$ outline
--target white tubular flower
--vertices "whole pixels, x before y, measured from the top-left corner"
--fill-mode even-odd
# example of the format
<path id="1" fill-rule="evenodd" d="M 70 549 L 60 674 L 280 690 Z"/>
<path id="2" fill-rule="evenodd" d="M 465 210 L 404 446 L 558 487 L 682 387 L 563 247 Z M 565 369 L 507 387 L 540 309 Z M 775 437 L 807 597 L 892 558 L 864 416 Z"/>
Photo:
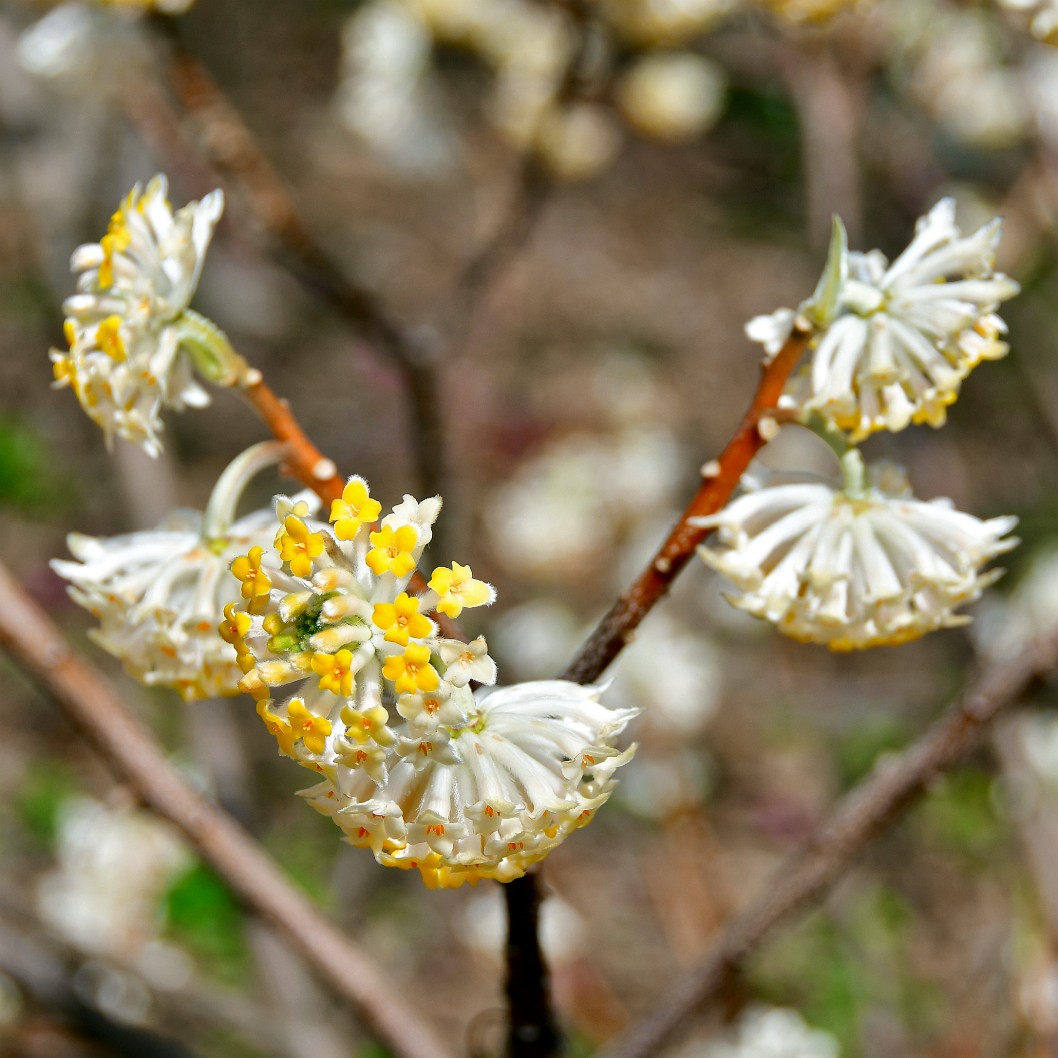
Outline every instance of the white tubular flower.
<path id="1" fill-rule="evenodd" d="M 377 785 L 361 770 L 338 769 L 338 774 L 302 793 L 318 811 L 333 818 L 353 845 L 370 848 L 380 864 L 418 870 L 428 886 L 451 888 L 488 877 L 505 882 L 521 876 L 576 829 L 588 823 L 613 790 L 613 772 L 633 756 L 634 746 L 620 753 L 612 743 L 638 710 L 611 710 L 598 703 L 600 689 L 556 680 L 523 684 L 467 695 L 465 720 L 459 727 L 446 731 L 440 745 L 418 739 L 416 750 L 392 766 L 386 782 Z"/>
<path id="2" fill-rule="evenodd" d="M 370 847 L 383 865 L 419 869 L 429 885 L 453 886 L 487 877 L 509 881 L 583 824 L 610 793 L 612 771 L 632 754 L 620 754 L 611 744 L 635 710 L 612 711 L 598 704 L 599 690 L 556 681 L 472 694 L 468 682 L 494 683 L 497 670 L 482 636 L 467 644 L 442 638 L 429 610 L 450 614 L 493 602 L 494 590 L 458 563 L 435 569 L 427 592 L 416 597 L 407 591 L 441 501 L 406 499 L 373 529 L 382 509 L 362 479 L 354 476 L 332 508 L 329 526 L 307 520 L 307 512 L 280 497 L 276 504 L 280 527 L 271 564 L 259 548 L 233 562 L 232 571 L 243 584 L 244 607 L 227 607 L 223 635 L 236 646 L 245 675 L 241 686 L 258 701 L 258 712 L 283 752 L 325 780 L 305 794 L 317 810 L 334 817 L 352 843 Z"/>
<path id="3" fill-rule="evenodd" d="M 994 270 L 994 257 L 1000 234 L 998 218 L 967 237 L 955 226 L 955 201 L 945 198 L 917 223 L 915 239 L 891 265 L 878 250 L 866 254 L 847 251 L 845 230 L 837 218 L 826 270 L 813 297 L 800 306 L 800 312 L 817 329 L 810 366 L 791 385 L 791 395 L 804 413 L 815 413 L 850 434 L 854 443 L 881 429 L 899 431 L 913 423 L 944 424 L 947 408 L 957 398 L 961 382 L 980 361 L 1002 358 L 1009 348 L 999 338 L 1007 329 L 994 310 L 1020 290 L 1017 283 Z M 770 316 L 758 317 L 746 324 L 746 334 L 774 356 L 790 332 L 797 316 L 791 309 L 781 309 Z"/>
<path id="4" fill-rule="evenodd" d="M 233 512 L 245 485 L 253 474 L 281 458 L 283 447 L 270 442 L 244 452 L 219 479 L 205 513 L 190 510 L 174 512 L 158 528 L 101 539 L 72 533 L 68 538 L 69 549 L 78 562 L 54 560 L 51 567 L 71 585 L 69 593 L 75 601 L 99 619 L 101 625 L 88 634 L 98 645 L 123 661 L 128 673 L 143 684 L 175 688 L 185 700 L 238 694 L 242 674 L 235 649 L 216 632 L 226 605 L 239 599 L 239 586 L 227 572 L 234 558 L 251 547 L 269 544 L 274 528 L 274 514 L 266 508 L 235 521 Z"/>
<path id="5" fill-rule="evenodd" d="M 167 180 L 157 175 L 142 192 L 138 184 L 120 205 L 100 243 L 79 246 L 70 263 L 78 276 L 78 293 L 65 301 L 67 351 L 51 350 L 56 387 L 70 386 L 86 412 L 104 431 L 108 445 L 115 434 L 144 447 L 152 456 L 161 451 L 161 407 L 182 408 L 209 404 L 209 394 L 195 381 L 195 370 L 218 384 L 231 385 L 247 377 L 248 370 L 219 329 L 187 307 L 197 286 L 207 247 L 223 208 L 223 194 L 218 190 L 174 213 L 166 198 Z"/>
<path id="6" fill-rule="evenodd" d="M 728 597 L 735 606 L 775 624 L 786 635 L 841 651 L 907 642 L 935 629 L 967 623 L 970 619 L 953 611 L 977 598 L 1000 571 L 980 572 L 984 565 L 1019 542 L 1006 536 L 1017 522 L 1012 516 L 983 520 L 955 510 L 948 500 L 915 501 L 901 481 L 868 488 L 859 452 L 852 450 L 843 459 L 846 480 L 843 489 L 827 483 L 775 484 L 744 493 L 716 515 L 692 521 L 700 527 L 718 530 L 716 544 L 699 549 L 703 561 L 735 582 L 739 592 Z"/>
<path id="7" fill-rule="evenodd" d="M 495 683 L 497 672 L 495 662 L 487 653 L 487 645 L 483 637 L 479 637 L 466 645 L 457 641 L 446 641 L 440 644 L 440 655 L 446 666 L 446 679 L 455 687 L 464 687 L 473 680 L 488 685 Z"/>

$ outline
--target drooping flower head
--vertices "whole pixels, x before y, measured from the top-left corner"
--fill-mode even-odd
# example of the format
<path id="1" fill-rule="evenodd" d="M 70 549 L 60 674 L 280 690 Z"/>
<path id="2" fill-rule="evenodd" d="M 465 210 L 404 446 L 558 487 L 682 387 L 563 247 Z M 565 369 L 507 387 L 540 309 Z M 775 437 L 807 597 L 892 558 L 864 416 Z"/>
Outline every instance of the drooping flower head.
<path id="1" fill-rule="evenodd" d="M 425 739 L 410 721 L 398 735 L 398 748 L 384 781 L 377 784 L 367 770 L 338 767 L 336 776 L 302 793 L 318 811 L 333 818 L 352 845 L 370 848 L 381 864 L 418 870 L 429 886 L 452 887 L 490 877 L 505 882 L 520 876 L 578 828 L 588 823 L 613 790 L 613 771 L 632 757 L 634 746 L 619 753 L 612 743 L 637 710 L 611 710 L 598 703 L 600 689 L 553 679 L 486 691 L 458 690 L 450 701 L 455 722 Z"/>
<path id="2" fill-rule="evenodd" d="M 472 693 L 470 682 L 493 685 L 497 672 L 482 636 L 469 643 L 443 636 L 433 612 L 451 616 L 494 601 L 494 590 L 460 563 L 434 568 L 425 592 L 414 594 L 412 578 L 442 504 L 437 497 L 420 502 L 409 496 L 374 526 L 382 510 L 361 478 L 353 477 L 332 507 L 329 526 L 310 519 L 309 512 L 282 496 L 277 499 L 278 530 L 271 553 L 251 552 L 232 563 L 245 601 L 227 609 L 221 633 L 236 646 L 245 675 L 241 686 L 257 700 L 257 710 L 282 752 L 317 774 L 323 782 L 305 793 L 315 807 L 333 817 L 353 844 L 370 847 L 381 864 L 419 869 L 429 885 L 455 886 L 484 877 L 515 878 L 584 822 L 609 794 L 611 771 L 626 759 L 611 744 L 632 713 L 608 710 L 597 703 L 598 690 L 559 681 Z"/>
<path id="3" fill-rule="evenodd" d="M 245 377 L 247 368 L 215 325 L 189 309 L 214 229 L 224 206 L 219 189 L 175 212 L 166 197 L 167 178 L 156 175 L 143 191 L 138 184 L 121 203 L 100 243 L 82 245 L 72 254 L 71 265 L 78 276 L 78 292 L 64 303 L 67 351 L 51 350 L 56 387 L 70 386 L 88 415 L 103 429 L 109 444 L 115 434 L 140 445 L 155 456 L 161 449 L 161 407 L 180 409 L 208 404 L 209 394 L 195 379 L 195 371 L 218 384 L 231 385 Z"/>
<path id="4" fill-rule="evenodd" d="M 1008 348 L 1001 338 L 1007 328 L 994 310 L 1020 290 L 1016 282 L 993 270 L 1000 233 L 1000 221 L 995 219 L 970 236 L 963 236 L 955 223 L 955 201 L 945 198 L 917 223 L 915 238 L 891 265 L 880 252 L 848 252 L 844 227 L 837 218 L 827 267 L 813 297 L 801 305 L 798 313 L 816 328 L 810 365 L 791 385 L 791 394 L 798 408 L 848 432 L 854 444 L 877 430 L 901 430 L 915 422 L 941 426 L 964 378 L 982 361 L 1004 357 Z M 746 325 L 747 334 L 773 356 L 789 335 L 798 312 L 782 308 L 770 316 L 757 317 Z"/>
<path id="5" fill-rule="evenodd" d="M 77 561 L 54 560 L 51 567 L 70 584 L 70 597 L 99 619 L 100 626 L 88 633 L 98 645 L 123 661 L 128 673 L 143 684 L 175 688 L 186 700 L 238 694 L 242 673 L 234 647 L 217 634 L 217 623 L 226 605 L 240 599 L 240 586 L 228 573 L 233 560 L 248 550 L 261 550 L 270 543 L 275 527 L 271 509 L 259 510 L 236 521 L 233 511 L 250 476 L 281 458 L 282 446 L 267 442 L 243 453 L 219 479 L 205 513 L 186 509 L 171 513 L 158 528 L 100 539 L 71 533 L 67 545 Z"/>
<path id="6" fill-rule="evenodd" d="M 918 501 L 912 497 L 901 474 L 889 466 L 877 470 L 874 484 L 867 484 L 860 454 L 854 449 L 844 456 L 845 484 L 839 488 L 828 482 L 775 483 L 747 491 L 714 516 L 692 520 L 697 526 L 717 530 L 716 541 L 698 550 L 704 562 L 732 580 L 738 590 L 727 597 L 737 607 L 774 623 L 781 632 L 799 640 L 823 644 L 836 651 L 905 643 L 933 630 L 967 623 L 970 618 L 956 613 L 957 608 L 976 599 L 1000 572 L 980 572 L 990 560 L 1014 547 L 1018 541 L 1007 536 L 1017 522 L 1012 516 L 982 520 L 954 509 L 949 500 Z"/>

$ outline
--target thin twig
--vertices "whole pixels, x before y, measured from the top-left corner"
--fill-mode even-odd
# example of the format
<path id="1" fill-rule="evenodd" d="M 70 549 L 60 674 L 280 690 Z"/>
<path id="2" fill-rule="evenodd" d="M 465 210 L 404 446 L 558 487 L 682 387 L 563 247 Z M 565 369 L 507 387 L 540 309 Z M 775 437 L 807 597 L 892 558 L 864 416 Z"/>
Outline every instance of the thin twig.
<path id="1" fill-rule="evenodd" d="M 881 759 L 868 777 L 841 799 L 829 817 L 802 849 L 783 864 L 759 895 L 727 927 L 713 948 L 695 968 L 667 988 L 649 1015 L 600 1053 L 599 1058 L 653 1058 L 695 1011 L 722 993 L 741 965 L 779 925 L 823 896 L 832 884 L 848 870 L 857 854 L 939 775 L 962 758 L 998 715 L 1018 702 L 1039 681 L 1053 675 L 1058 667 L 1058 634 L 1032 645 L 1013 658 L 990 666 L 927 732 L 898 756 Z"/>
<path id="2" fill-rule="evenodd" d="M 618 599 L 590 636 L 561 678 L 581 683 L 591 683 L 598 679 L 629 641 L 635 629 L 650 610 L 667 592 L 673 582 L 709 531 L 688 524 L 688 519 L 710 515 L 721 509 L 735 491 L 752 458 L 767 441 L 759 426 L 776 406 L 791 372 L 805 350 L 810 337 L 807 331 L 797 329 L 774 358 L 763 365 L 761 379 L 751 405 L 719 458 L 702 468 L 702 485 L 653 559 L 636 580 Z"/>
<path id="3" fill-rule="evenodd" d="M 333 461 L 324 456 L 305 433 L 286 400 L 277 396 L 256 372 L 254 378 L 239 390 L 254 408 L 276 439 L 288 444 L 288 454 L 283 467 L 285 472 L 315 492 L 327 506 L 334 500 L 341 497 L 345 483 Z M 433 615 L 445 637 L 466 642 L 468 638 L 457 620 L 438 612 Z M 415 570 L 409 583 L 414 591 L 424 592 L 428 585 L 420 570 Z"/>
<path id="4" fill-rule="evenodd" d="M 483 301 L 527 243 L 556 185 L 555 179 L 535 148 L 530 145 L 522 158 L 508 203 L 493 232 L 464 265 L 457 280 L 453 299 L 455 320 L 447 342 L 451 348 L 464 344 L 472 336 Z M 586 92 L 584 69 L 590 54 L 596 20 L 589 8 L 579 0 L 570 0 L 560 5 L 572 23 L 575 39 L 558 80 L 551 106 L 558 108 L 566 106 Z"/>
<path id="5" fill-rule="evenodd" d="M 317 493 L 326 505 L 341 497 L 345 483 L 333 461 L 323 455 L 304 432 L 285 399 L 279 398 L 257 373 L 255 378 L 239 390 L 254 408 L 276 439 L 288 444 L 288 453 L 284 466 L 286 473 Z"/>
<path id="6" fill-rule="evenodd" d="M 243 119 L 205 67 L 182 43 L 172 19 L 158 15 L 151 18 L 163 38 L 165 71 L 173 94 L 199 131 L 198 143 L 219 177 L 235 190 L 273 246 L 282 250 L 292 273 L 304 286 L 327 304 L 373 347 L 384 353 L 401 373 L 409 404 L 420 488 L 424 494 L 444 493 L 444 437 L 434 344 L 392 315 L 373 291 L 355 281 L 320 244 L 303 217 L 289 189 Z"/>
<path id="7" fill-rule="evenodd" d="M 456 324 L 456 332 L 450 340 L 453 344 L 461 343 L 472 329 L 478 307 L 486 292 L 490 289 L 526 244 L 555 184 L 536 153 L 527 153 L 520 164 L 513 192 L 504 213 L 492 234 L 465 264 L 456 284 L 456 297 L 460 318 Z"/>
<path id="8" fill-rule="evenodd" d="M 62 708 L 66 716 L 151 809 L 177 826 L 248 907 L 273 924 L 338 997 L 354 1006 L 368 1030 L 401 1058 L 447 1058 L 448 1052 L 395 985 L 385 980 L 377 967 L 286 879 L 277 865 L 235 822 L 192 787 L 172 765 L 151 733 L 129 712 L 103 675 L 73 652 L 56 627 L 0 565 L 0 644 Z"/>

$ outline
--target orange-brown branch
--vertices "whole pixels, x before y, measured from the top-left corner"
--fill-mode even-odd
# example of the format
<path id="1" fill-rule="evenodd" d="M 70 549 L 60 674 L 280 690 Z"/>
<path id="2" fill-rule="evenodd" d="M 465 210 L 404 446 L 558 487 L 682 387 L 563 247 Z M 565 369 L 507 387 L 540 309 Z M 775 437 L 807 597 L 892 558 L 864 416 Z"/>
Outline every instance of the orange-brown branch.
<path id="1" fill-rule="evenodd" d="M 345 482 L 334 463 L 320 452 L 304 432 L 291 410 L 287 401 L 277 396 L 263 380 L 259 379 L 241 388 L 244 394 L 278 441 L 284 442 L 290 447 L 284 470 L 318 495 L 326 505 L 341 497 Z"/>
<path id="2" fill-rule="evenodd" d="M 709 531 L 689 524 L 689 519 L 710 515 L 721 509 L 733 493 L 753 457 L 766 441 L 759 428 L 762 420 L 776 408 L 790 374 L 805 351 L 810 335 L 807 331 L 795 330 L 778 354 L 762 367 L 762 376 L 753 400 L 737 429 L 717 461 L 703 469 L 703 483 L 650 563 L 616 602 L 594 631 L 561 678 L 587 684 L 599 678 L 628 642 L 634 630 L 654 605 L 662 598 Z"/>

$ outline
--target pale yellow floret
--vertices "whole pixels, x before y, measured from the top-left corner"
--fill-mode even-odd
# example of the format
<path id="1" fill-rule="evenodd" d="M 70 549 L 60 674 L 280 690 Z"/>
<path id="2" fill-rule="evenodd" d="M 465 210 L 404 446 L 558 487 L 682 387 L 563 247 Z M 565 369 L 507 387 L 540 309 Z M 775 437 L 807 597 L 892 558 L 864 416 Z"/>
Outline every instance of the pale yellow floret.
<path id="1" fill-rule="evenodd" d="M 290 727 L 296 738 L 300 738 L 311 753 L 317 754 L 322 753 L 326 745 L 326 738 L 330 735 L 332 728 L 331 722 L 323 717 L 317 717 L 308 710 L 301 699 L 293 698 L 288 705 L 288 714 Z"/>
<path id="2" fill-rule="evenodd" d="M 374 606 L 372 621 L 383 632 L 385 640 L 401 646 L 407 646 L 410 638 L 422 638 L 429 635 L 432 629 L 431 621 L 419 612 L 419 600 L 410 596 L 404 591 L 391 603 L 379 603 Z"/>
<path id="3" fill-rule="evenodd" d="M 114 362 L 119 363 L 127 359 L 127 354 L 124 342 L 120 333 L 122 319 L 119 315 L 113 314 L 101 321 L 96 330 L 95 340 L 101 350 L 109 356 Z"/>
<path id="4" fill-rule="evenodd" d="M 342 540 L 352 540 L 358 533 L 362 525 L 373 523 L 381 512 L 381 504 L 370 497 L 367 485 L 361 479 L 353 478 L 346 484 L 341 498 L 333 501 L 329 521 L 334 524 L 335 535 Z"/>
<path id="5" fill-rule="evenodd" d="M 430 662 L 431 652 L 428 647 L 411 643 L 402 655 L 397 655 L 386 659 L 383 669 L 383 676 L 394 683 L 398 694 L 412 694 L 422 691 L 432 691 L 437 689 L 441 681 L 436 670 Z"/>
<path id="6" fill-rule="evenodd" d="M 321 652 L 314 653 L 311 660 L 311 668 L 319 677 L 319 688 L 344 697 L 352 697 L 355 687 L 355 677 L 351 669 L 353 657 L 349 649 L 341 649 L 334 655 Z"/>
<path id="7" fill-rule="evenodd" d="M 259 703 L 270 698 L 270 690 L 261 677 L 256 668 L 250 668 L 236 686 L 241 691 L 249 694 Z"/>
<path id="8" fill-rule="evenodd" d="M 235 648 L 238 658 L 250 657 L 250 669 L 254 664 L 252 655 L 245 642 L 245 637 L 251 626 L 251 620 L 248 614 L 240 611 L 235 611 L 235 603 L 228 603 L 224 609 L 224 620 L 220 625 L 218 629 L 221 638 Z"/>
<path id="9" fill-rule="evenodd" d="M 451 567 L 439 567 L 435 569 L 429 582 L 429 587 L 437 593 L 440 598 L 436 609 L 452 618 L 457 618 L 465 607 L 474 607 L 491 603 L 494 597 L 492 588 L 485 582 L 473 579 L 471 567 L 454 562 Z"/>
<path id="10" fill-rule="evenodd" d="M 351 705 L 346 705 L 341 711 L 340 717 L 346 726 L 346 736 L 361 744 L 368 741 L 373 740 L 383 745 L 390 745 L 395 741 L 395 737 L 388 727 L 389 714 L 383 706 L 374 706 L 364 710 L 357 710 Z"/>
<path id="11" fill-rule="evenodd" d="M 283 528 L 277 536 L 275 544 L 283 561 L 288 563 L 292 574 L 297 577 L 308 578 L 312 573 L 312 561 L 323 553 L 325 546 L 322 534 L 311 532 L 305 522 L 294 514 L 286 516 Z"/>
<path id="12" fill-rule="evenodd" d="M 295 737 L 290 723 L 271 711 L 268 707 L 271 703 L 271 699 L 265 699 L 258 702 L 257 707 L 257 712 L 265 724 L 270 733 L 276 738 L 280 751 L 288 756 L 292 756 Z"/>
<path id="13" fill-rule="evenodd" d="M 271 591 L 271 580 L 261 568 L 261 562 L 263 555 L 263 548 L 258 545 L 251 548 L 247 555 L 236 558 L 231 565 L 231 572 L 242 584 L 241 594 L 244 599 L 248 600 L 248 609 L 252 612 L 260 612 Z"/>
<path id="14" fill-rule="evenodd" d="M 404 577 L 415 568 L 415 560 L 412 553 L 418 541 L 418 531 L 413 526 L 405 525 L 395 529 L 391 526 L 384 526 L 378 531 L 370 533 L 371 550 L 367 553 L 366 562 L 371 569 L 378 577 L 388 572 L 397 577 Z"/>

